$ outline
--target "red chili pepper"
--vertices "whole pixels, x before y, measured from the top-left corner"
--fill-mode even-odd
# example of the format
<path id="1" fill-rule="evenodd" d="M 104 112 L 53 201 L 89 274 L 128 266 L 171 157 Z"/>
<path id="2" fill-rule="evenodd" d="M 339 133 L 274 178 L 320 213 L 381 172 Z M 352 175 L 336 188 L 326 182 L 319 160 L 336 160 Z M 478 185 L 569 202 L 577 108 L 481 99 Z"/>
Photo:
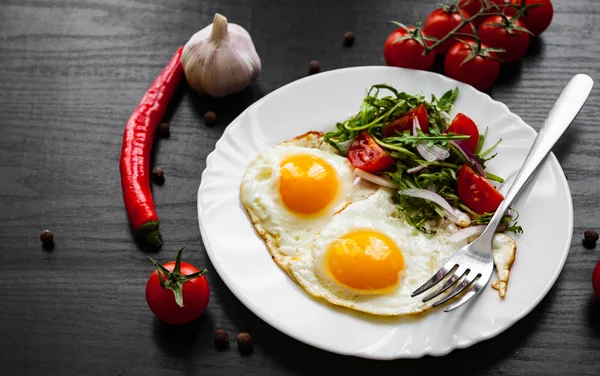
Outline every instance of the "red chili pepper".
<path id="1" fill-rule="evenodd" d="M 162 120 L 167 107 L 183 75 L 180 59 L 183 47 L 180 47 L 160 74 L 152 84 L 130 117 L 125 129 L 120 162 L 121 182 L 125 206 L 134 231 L 154 246 L 159 246 L 161 242 L 159 230 L 159 220 L 155 210 L 150 183 L 150 157 L 154 136 L 157 128 Z"/>

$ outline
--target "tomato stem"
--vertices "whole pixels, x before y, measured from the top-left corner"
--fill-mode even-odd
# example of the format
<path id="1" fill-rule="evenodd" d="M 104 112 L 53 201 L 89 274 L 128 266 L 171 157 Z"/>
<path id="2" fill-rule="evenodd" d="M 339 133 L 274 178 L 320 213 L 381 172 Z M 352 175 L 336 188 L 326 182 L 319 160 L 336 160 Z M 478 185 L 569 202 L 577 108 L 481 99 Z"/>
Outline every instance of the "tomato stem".
<path id="1" fill-rule="evenodd" d="M 182 253 L 185 248 L 181 248 L 178 252 L 176 260 L 175 266 L 172 272 L 167 269 L 151 257 L 147 256 L 157 269 L 158 277 L 161 287 L 171 290 L 174 294 L 175 300 L 179 307 L 184 307 L 183 300 L 183 285 L 184 283 L 199 277 L 207 272 L 206 268 L 198 272 L 187 275 L 181 275 L 180 271 L 181 269 L 181 261 Z"/>
<path id="2" fill-rule="evenodd" d="M 460 29 L 469 24 L 478 18 L 482 17 L 495 16 L 500 15 L 498 16 L 506 17 L 498 5 L 485 0 L 484 2 L 484 6 L 476 13 L 467 18 L 466 19 L 460 11 L 459 14 L 461 17 L 461 22 L 451 31 L 448 34 L 431 45 L 423 44 L 424 50 L 423 55 L 427 55 L 449 39 L 458 35 L 465 35 L 459 32 Z M 508 4 L 504 6 L 511 6 L 518 9 L 517 13 L 512 18 L 514 21 L 526 13 L 530 9 L 541 5 L 543 4 L 536 4 L 526 5 L 524 0 L 523 0 L 521 5 L 517 6 Z M 474 29 L 474 35 L 470 36 L 477 40 L 479 39 Z M 455 10 L 459 8 L 451 8 Z"/>

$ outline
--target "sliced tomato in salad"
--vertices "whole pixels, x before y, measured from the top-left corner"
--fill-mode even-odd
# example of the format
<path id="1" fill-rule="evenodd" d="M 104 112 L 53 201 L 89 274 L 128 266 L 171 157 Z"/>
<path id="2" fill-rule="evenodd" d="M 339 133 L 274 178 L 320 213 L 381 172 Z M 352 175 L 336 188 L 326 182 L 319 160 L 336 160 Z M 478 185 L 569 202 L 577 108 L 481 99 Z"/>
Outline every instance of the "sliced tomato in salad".
<path id="1" fill-rule="evenodd" d="M 447 130 L 448 133 L 453 133 L 459 135 L 467 135 L 471 137 L 461 141 L 468 147 L 470 151 L 475 152 L 478 143 L 479 135 L 478 129 L 475 123 L 467 116 L 459 112 L 455 117 L 450 125 Z"/>
<path id="2" fill-rule="evenodd" d="M 421 104 L 422 105 L 417 106 L 404 115 L 396 119 L 386 126 L 384 127 L 383 132 L 384 137 L 390 137 L 394 136 L 398 133 L 401 133 L 407 130 L 412 130 L 413 122 L 415 117 L 418 119 L 420 128 L 424 133 L 428 132 L 429 123 L 427 109 L 425 105 Z"/>
<path id="3" fill-rule="evenodd" d="M 463 203 L 477 214 L 490 213 L 496 211 L 504 198 L 486 179 L 478 175 L 468 165 L 464 165 L 460 168 L 457 180 L 458 184 L 458 195 Z"/>
<path id="4" fill-rule="evenodd" d="M 362 131 L 349 148 L 348 155 L 349 160 L 353 166 L 367 172 L 378 172 L 383 170 L 392 165 L 394 161 L 392 157 L 376 143 L 374 139 L 365 131 Z"/>

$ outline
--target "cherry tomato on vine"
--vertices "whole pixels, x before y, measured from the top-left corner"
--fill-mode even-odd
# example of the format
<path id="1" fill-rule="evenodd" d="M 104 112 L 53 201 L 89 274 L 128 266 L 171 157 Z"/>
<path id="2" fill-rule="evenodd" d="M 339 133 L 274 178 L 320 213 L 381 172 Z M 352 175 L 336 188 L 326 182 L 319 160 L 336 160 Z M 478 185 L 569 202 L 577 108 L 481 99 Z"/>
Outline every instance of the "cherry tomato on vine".
<path id="1" fill-rule="evenodd" d="M 445 59 L 444 66 L 445 74 L 449 77 L 471 85 L 477 89 L 482 91 L 488 89 L 496 80 L 499 74 L 500 64 L 496 59 L 497 55 L 484 44 L 478 45 L 473 41 L 468 41 L 467 43 L 457 42 L 449 51 Z"/>
<path id="2" fill-rule="evenodd" d="M 393 164 L 393 158 L 375 142 L 371 136 L 365 131 L 361 131 L 359 135 L 349 148 L 348 155 L 349 160 L 353 166 L 367 172 L 378 172 L 383 170 Z"/>
<path id="3" fill-rule="evenodd" d="M 553 6 L 550 0 L 526 0 L 524 5 L 539 5 L 528 10 L 519 18 L 533 34 L 537 36 L 543 33 L 551 23 L 554 13 Z M 518 7 L 507 6 L 505 9 L 505 14 L 512 16 L 516 14 L 518 10 Z M 510 4 L 518 6 L 522 5 L 523 1 L 521 0 L 510 0 Z"/>
<path id="4" fill-rule="evenodd" d="M 438 39 L 442 39 L 460 24 L 462 20 L 461 16 L 468 19 L 470 16 L 466 11 L 458 9 L 456 6 L 442 6 L 431 13 L 426 20 L 423 29 L 425 33 Z M 441 54 L 447 53 L 451 46 L 457 41 L 456 37 L 452 37 L 436 48 L 436 51 Z M 464 34 L 472 34 L 472 29 L 469 23 L 457 31 Z M 458 37 L 463 40 L 467 40 L 470 38 L 463 36 Z"/>
<path id="5" fill-rule="evenodd" d="M 459 198 L 465 205 L 478 214 L 489 213 L 496 211 L 504 198 L 486 179 L 478 175 L 468 165 L 464 165 L 460 168 L 457 180 L 457 190 Z"/>
<path id="6" fill-rule="evenodd" d="M 477 126 L 469 117 L 459 112 L 454 118 L 451 123 L 447 130 L 448 133 L 453 133 L 459 135 L 467 135 L 471 137 L 467 139 L 461 140 L 466 147 L 473 152 L 476 150 L 479 138 L 479 134 Z"/>
<path id="7" fill-rule="evenodd" d="M 181 260 L 182 249 L 178 254 L 176 261 L 169 262 L 163 265 L 149 257 L 157 269 L 149 277 L 146 286 L 146 301 L 152 312 L 161 320 L 167 323 L 177 325 L 189 323 L 200 316 L 207 307 L 210 294 L 210 289 L 204 274 L 207 270 L 200 271 L 194 266 Z"/>
<path id="8" fill-rule="evenodd" d="M 508 15 L 504 21 L 503 17 L 498 15 L 487 18 L 480 26 L 478 31 L 481 42 L 491 47 L 496 48 L 504 49 L 506 52 L 498 52 L 497 55 L 503 62 L 509 64 L 518 61 L 526 54 L 530 40 L 530 34 L 527 33 L 525 24 L 518 19 L 513 19 Z"/>
<path id="9" fill-rule="evenodd" d="M 414 118 L 418 119 L 420 128 L 424 133 L 428 132 L 429 125 L 428 114 L 425 105 L 422 104 L 410 110 L 407 114 L 403 115 L 398 118 L 394 120 L 383 128 L 383 133 L 384 137 L 390 137 L 407 130 L 411 130 L 413 126 L 413 122 Z"/>
<path id="10" fill-rule="evenodd" d="M 600 299 L 600 262 L 598 262 L 593 271 L 592 278 L 592 283 L 593 289 L 597 298 Z"/>
<path id="11" fill-rule="evenodd" d="M 384 45 L 384 57 L 387 65 L 391 66 L 423 70 L 429 70 L 432 66 L 435 60 L 435 50 L 424 56 L 424 47 L 417 34 L 421 32 L 411 26 L 406 28 L 400 27 L 392 32 L 388 37 Z M 430 44 L 430 42 L 424 42 Z"/>
<path id="12" fill-rule="evenodd" d="M 481 0 L 460 0 L 458 3 L 458 7 L 466 12 L 470 15 L 474 15 L 480 11 L 481 11 L 485 3 Z M 495 4 L 499 6 L 501 10 L 503 9 L 505 4 L 505 0 L 489 0 L 489 2 Z M 480 25 L 483 20 L 482 17 L 478 17 L 474 22 L 476 26 Z"/>

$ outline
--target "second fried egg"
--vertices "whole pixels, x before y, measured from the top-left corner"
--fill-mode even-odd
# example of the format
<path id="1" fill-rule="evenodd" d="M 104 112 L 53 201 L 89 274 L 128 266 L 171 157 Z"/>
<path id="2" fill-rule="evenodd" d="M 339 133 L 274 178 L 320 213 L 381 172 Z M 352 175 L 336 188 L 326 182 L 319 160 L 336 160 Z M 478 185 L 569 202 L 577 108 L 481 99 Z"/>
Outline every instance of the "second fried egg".
<path id="1" fill-rule="evenodd" d="M 404 218 L 398 216 L 398 209 L 391 200 L 392 192 L 382 188 L 367 199 L 350 205 L 331 220 L 315 238 L 311 252 L 290 260 L 290 272 L 305 290 L 334 304 L 377 315 L 406 315 L 418 313 L 431 308 L 431 303 L 422 303 L 422 297 L 411 297 L 411 293 L 431 277 L 447 259 L 461 247 L 463 243 L 449 244 L 445 239 L 457 230 L 456 225 L 443 221 L 437 227 L 437 233 L 433 235 L 423 234 L 408 224 Z"/>

